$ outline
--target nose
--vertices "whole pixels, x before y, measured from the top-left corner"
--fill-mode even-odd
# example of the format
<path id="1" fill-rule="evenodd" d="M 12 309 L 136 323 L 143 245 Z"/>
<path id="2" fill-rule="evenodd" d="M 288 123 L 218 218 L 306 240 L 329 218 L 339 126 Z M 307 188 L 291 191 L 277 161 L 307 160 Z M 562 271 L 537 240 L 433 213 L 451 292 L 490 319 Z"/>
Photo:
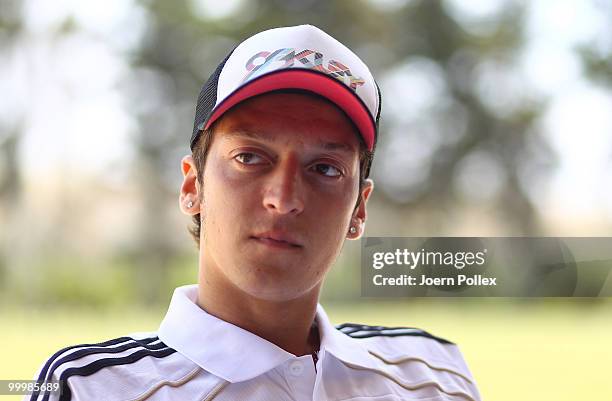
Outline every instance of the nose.
<path id="1" fill-rule="evenodd" d="M 280 214 L 300 214 L 303 210 L 304 206 L 303 193 L 303 183 L 301 175 L 299 161 L 294 157 L 290 157 L 285 160 L 278 162 L 273 170 L 270 174 L 265 190 L 263 201 L 263 205 L 268 210 Z"/>

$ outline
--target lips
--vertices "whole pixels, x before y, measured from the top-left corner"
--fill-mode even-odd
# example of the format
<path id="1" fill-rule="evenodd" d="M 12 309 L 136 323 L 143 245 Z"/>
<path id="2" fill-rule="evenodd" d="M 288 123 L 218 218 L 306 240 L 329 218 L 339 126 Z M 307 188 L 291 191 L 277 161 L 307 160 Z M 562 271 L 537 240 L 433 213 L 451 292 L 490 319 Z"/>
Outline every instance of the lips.
<path id="1" fill-rule="evenodd" d="M 303 246 L 300 241 L 290 234 L 285 232 L 279 231 L 268 231 L 251 236 L 251 238 L 256 240 L 264 244 L 272 246 L 288 248 L 302 248 Z"/>

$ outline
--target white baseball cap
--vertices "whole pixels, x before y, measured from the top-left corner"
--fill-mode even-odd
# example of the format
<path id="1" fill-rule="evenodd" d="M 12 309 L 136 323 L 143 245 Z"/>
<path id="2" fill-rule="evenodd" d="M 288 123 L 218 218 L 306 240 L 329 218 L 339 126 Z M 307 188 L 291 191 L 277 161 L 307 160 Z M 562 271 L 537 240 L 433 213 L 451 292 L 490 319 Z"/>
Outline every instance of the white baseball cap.
<path id="1" fill-rule="evenodd" d="M 317 27 L 310 25 L 302 25 L 270 29 L 251 36 L 234 48 L 216 69 L 202 88 L 198 99 L 193 131 L 190 143 L 192 151 L 203 129 L 207 129 L 224 113 L 238 103 L 254 96 L 273 91 L 287 89 L 305 90 L 321 96 L 332 102 L 345 112 L 358 129 L 368 149 L 373 150 L 376 143 L 381 104 L 380 90 L 366 64 L 354 53 L 341 43 Z"/>

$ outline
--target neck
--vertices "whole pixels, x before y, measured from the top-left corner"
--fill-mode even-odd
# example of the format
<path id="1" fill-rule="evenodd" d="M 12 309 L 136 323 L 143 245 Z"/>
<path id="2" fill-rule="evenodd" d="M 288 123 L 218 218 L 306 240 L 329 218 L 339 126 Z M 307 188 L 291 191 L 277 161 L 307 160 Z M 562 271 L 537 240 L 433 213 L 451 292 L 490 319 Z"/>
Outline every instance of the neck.
<path id="1" fill-rule="evenodd" d="M 283 301 L 261 299 L 250 295 L 228 282 L 220 283 L 224 278 L 215 277 L 214 272 L 200 272 L 197 304 L 208 313 L 244 329 L 276 345 L 286 351 L 297 356 L 312 354 L 319 349 L 319 332 L 314 320 L 316 313 L 319 287 L 302 297 Z"/>

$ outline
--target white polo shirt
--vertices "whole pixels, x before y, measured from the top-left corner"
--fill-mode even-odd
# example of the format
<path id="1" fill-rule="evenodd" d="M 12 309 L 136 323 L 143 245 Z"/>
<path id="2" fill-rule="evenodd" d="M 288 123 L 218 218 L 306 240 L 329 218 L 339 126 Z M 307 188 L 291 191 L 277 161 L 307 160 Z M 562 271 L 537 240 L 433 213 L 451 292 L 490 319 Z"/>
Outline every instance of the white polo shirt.
<path id="1" fill-rule="evenodd" d="M 196 304 L 197 285 L 176 288 L 168 311 L 158 331 L 123 337 L 98 344 L 86 344 L 67 348 L 53 355 L 41 369 L 36 378 L 63 381 L 61 395 L 47 393 L 25 396 L 26 400 L 67 400 L 87 401 L 96 400 L 301 401 L 398 401 L 405 400 L 438 401 L 459 400 L 480 401 L 478 390 L 457 346 L 417 329 L 345 324 L 333 327 L 321 306 L 317 307 L 316 318 L 321 342 L 316 367 L 310 354 L 298 357 L 251 333 L 207 313 Z"/>

